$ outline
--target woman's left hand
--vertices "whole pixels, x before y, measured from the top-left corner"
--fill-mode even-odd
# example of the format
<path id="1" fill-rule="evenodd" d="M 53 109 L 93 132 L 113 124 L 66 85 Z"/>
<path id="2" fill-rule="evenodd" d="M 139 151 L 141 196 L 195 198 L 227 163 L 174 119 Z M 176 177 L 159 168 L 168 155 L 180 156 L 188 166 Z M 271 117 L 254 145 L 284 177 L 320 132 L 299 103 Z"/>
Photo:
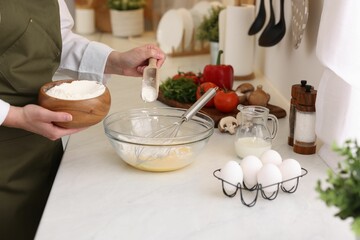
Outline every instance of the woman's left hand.
<path id="1" fill-rule="evenodd" d="M 105 69 L 105 74 L 116 74 L 121 75 L 132 76 L 137 77 L 142 76 L 144 68 L 149 64 L 149 58 L 153 58 L 157 59 L 157 67 L 161 67 L 164 62 L 166 57 L 162 50 L 155 45 L 149 44 L 139 47 L 135 48 L 125 52 L 121 52 L 115 51 L 111 52 L 108 58 Z"/>

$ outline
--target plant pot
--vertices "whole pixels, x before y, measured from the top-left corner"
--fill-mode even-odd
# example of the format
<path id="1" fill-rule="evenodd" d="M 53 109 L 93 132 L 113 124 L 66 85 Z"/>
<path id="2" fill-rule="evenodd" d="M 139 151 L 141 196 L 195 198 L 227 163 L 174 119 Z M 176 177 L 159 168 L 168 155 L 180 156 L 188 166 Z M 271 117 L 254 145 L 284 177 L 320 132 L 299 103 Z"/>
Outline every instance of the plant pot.
<path id="1" fill-rule="evenodd" d="M 94 9 L 86 8 L 76 8 L 75 11 L 75 31 L 79 34 L 93 34 L 95 31 L 95 14 Z"/>
<path id="2" fill-rule="evenodd" d="M 110 17 L 113 35 L 119 37 L 125 37 L 138 36 L 144 33 L 144 10 L 145 9 L 141 8 L 140 9 L 132 10 L 121 11 L 112 9 L 110 11 Z"/>
<path id="3" fill-rule="evenodd" d="M 217 63 L 217 59 L 219 50 L 219 43 L 217 42 L 210 42 L 210 52 L 211 60 L 211 64 L 215 65 Z"/>

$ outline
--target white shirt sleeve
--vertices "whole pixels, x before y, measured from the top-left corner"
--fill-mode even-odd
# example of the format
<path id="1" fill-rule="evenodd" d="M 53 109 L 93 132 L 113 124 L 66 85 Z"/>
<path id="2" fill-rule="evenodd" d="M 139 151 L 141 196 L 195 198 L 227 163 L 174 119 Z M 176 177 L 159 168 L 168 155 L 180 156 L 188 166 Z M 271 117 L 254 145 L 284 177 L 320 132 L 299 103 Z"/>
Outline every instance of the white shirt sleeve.
<path id="1" fill-rule="evenodd" d="M 62 51 L 61 62 L 58 71 L 75 79 L 84 79 L 102 81 L 105 79 L 104 72 L 106 62 L 109 55 L 113 50 L 113 49 L 106 45 L 95 41 L 90 41 L 86 38 L 72 32 L 73 25 L 75 24 L 64 0 L 58 0 L 60 9 L 62 42 Z"/>
<path id="2" fill-rule="evenodd" d="M 10 104 L 0 99 L 0 124 L 1 126 L 4 121 L 8 113 L 10 108 Z"/>

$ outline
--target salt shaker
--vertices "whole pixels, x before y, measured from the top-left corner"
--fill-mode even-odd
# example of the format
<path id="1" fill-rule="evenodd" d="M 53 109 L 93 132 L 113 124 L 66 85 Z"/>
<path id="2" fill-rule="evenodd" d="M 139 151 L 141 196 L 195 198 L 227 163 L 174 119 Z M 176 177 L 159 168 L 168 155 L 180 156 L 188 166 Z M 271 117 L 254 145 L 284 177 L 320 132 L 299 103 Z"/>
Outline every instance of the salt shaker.
<path id="1" fill-rule="evenodd" d="M 288 145 L 293 146 L 294 140 L 294 132 L 296 117 L 296 98 L 299 91 L 305 91 L 305 86 L 307 83 L 307 81 L 305 80 L 301 80 L 300 84 L 294 84 L 291 89 L 291 97 L 289 115 L 289 128 Z"/>
<path id="2" fill-rule="evenodd" d="M 294 135 L 294 140 L 293 151 L 297 153 L 307 155 L 316 153 L 316 145 L 315 122 L 315 106 L 317 91 L 313 89 L 310 85 L 305 85 L 305 91 L 298 91 L 296 98 L 296 106 L 295 104 L 296 112 L 296 117 Z"/>

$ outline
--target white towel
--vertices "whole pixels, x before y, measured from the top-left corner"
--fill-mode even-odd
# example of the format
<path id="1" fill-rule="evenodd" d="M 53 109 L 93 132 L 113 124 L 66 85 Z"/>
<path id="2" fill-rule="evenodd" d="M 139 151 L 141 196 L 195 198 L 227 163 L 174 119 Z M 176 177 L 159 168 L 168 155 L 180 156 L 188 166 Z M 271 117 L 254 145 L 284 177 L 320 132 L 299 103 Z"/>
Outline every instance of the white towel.
<path id="1" fill-rule="evenodd" d="M 360 0 L 343 0 L 339 1 L 329 0 L 324 0 L 317 42 L 316 52 L 319 59 L 325 66 L 333 71 L 341 78 L 352 86 L 360 89 L 360 80 L 359 76 L 360 66 Z"/>
<path id="2" fill-rule="evenodd" d="M 321 79 L 318 90 L 316 104 L 316 132 L 318 137 L 325 143 L 331 145 L 335 142 L 338 144 L 343 144 L 344 140 L 357 138 L 360 142 L 360 90 L 350 85 L 328 68 L 326 68 Z"/>
<path id="3" fill-rule="evenodd" d="M 344 0 L 338 1 L 328 0 L 324 0 L 320 25 L 317 42 L 316 53 L 318 58 L 324 66 L 325 70 L 319 85 L 316 103 L 316 131 L 317 137 L 326 145 L 319 153 L 323 159 L 327 160 L 331 155 L 329 145 L 336 143 L 342 145 L 345 140 L 357 138 L 360 142 L 360 107 L 356 106 L 360 104 L 360 15 L 360 0 Z"/>

